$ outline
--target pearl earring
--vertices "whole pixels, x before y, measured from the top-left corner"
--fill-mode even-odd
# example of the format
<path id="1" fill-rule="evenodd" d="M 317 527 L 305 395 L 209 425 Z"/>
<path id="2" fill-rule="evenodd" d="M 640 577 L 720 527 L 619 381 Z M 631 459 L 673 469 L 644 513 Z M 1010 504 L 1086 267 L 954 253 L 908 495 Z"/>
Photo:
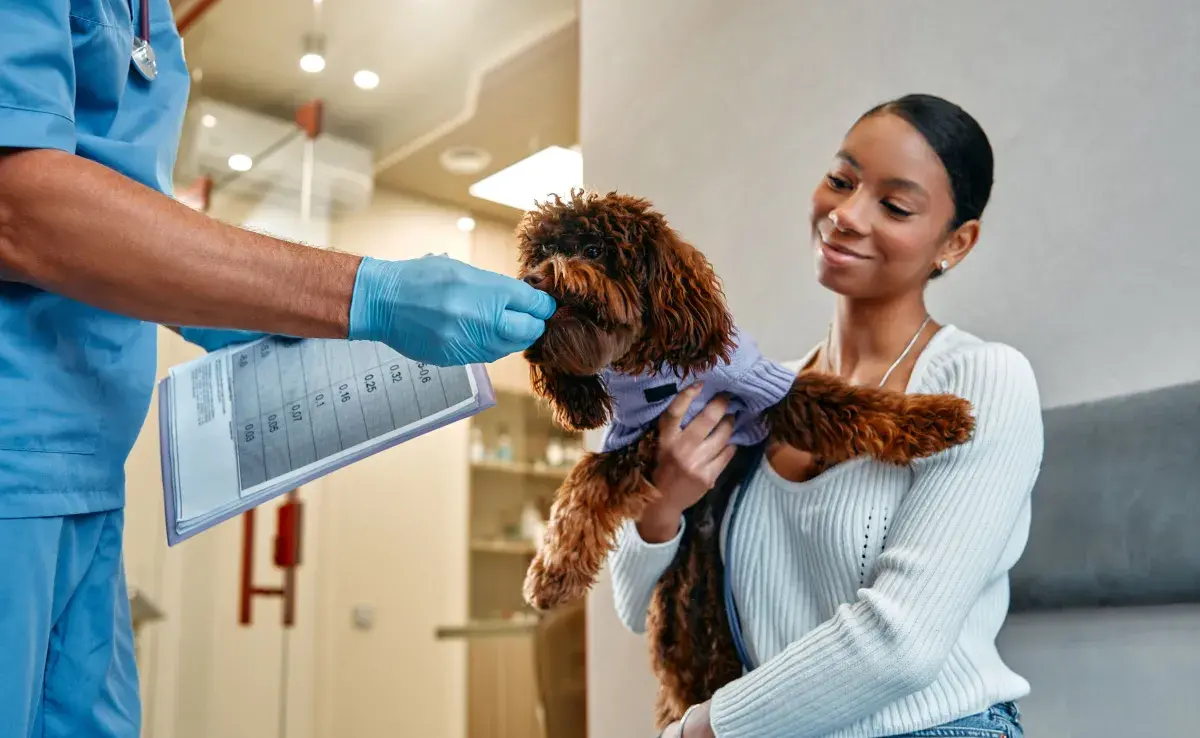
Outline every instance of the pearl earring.
<path id="1" fill-rule="evenodd" d="M 944 259 L 940 261 L 939 266 L 940 271 L 945 272 L 949 267 L 949 261 Z"/>

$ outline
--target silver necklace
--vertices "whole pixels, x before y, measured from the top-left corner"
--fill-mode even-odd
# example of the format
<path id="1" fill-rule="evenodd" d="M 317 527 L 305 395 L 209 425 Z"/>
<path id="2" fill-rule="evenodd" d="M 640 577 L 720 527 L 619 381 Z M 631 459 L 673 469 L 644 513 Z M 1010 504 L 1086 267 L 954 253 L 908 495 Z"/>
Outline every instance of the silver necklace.
<path id="1" fill-rule="evenodd" d="M 878 385 L 881 388 L 885 385 L 890 376 L 894 371 L 903 361 L 914 347 L 919 337 L 931 320 L 931 316 L 927 314 L 923 322 L 913 335 L 905 349 L 889 368 Z M 825 344 L 825 364 L 831 374 L 838 374 L 833 367 L 831 357 L 831 343 L 832 325 L 831 323 Z"/>

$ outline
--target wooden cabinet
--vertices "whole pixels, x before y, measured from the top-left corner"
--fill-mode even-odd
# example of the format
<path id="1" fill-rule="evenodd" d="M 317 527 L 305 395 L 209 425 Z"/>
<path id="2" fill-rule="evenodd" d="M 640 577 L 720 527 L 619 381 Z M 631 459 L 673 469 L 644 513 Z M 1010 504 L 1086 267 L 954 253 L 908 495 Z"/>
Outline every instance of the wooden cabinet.
<path id="1" fill-rule="evenodd" d="M 468 738 L 543 738 L 538 690 L 534 672 L 534 639 L 531 632 L 473 637 L 468 644 Z"/>

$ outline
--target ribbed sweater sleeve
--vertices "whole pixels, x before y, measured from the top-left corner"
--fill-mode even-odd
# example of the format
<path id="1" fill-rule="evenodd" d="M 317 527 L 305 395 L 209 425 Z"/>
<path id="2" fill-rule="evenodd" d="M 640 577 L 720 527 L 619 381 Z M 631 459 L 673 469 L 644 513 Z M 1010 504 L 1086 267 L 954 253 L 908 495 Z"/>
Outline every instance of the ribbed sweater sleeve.
<path id="1" fill-rule="evenodd" d="M 718 690 L 711 703 L 711 721 L 717 738 L 802 738 L 822 736 L 869 716 L 895 700 L 923 689 L 937 677 L 982 589 L 991 581 L 1041 465 L 1043 446 L 1040 399 L 1032 369 L 1023 355 L 1004 344 L 984 344 L 940 357 L 921 391 L 949 392 L 970 400 L 976 420 L 976 432 L 968 443 L 913 464 L 914 481 L 891 525 L 887 549 L 877 560 L 874 582 L 828 619 L 756 669 Z M 642 590 L 654 567 L 647 562 L 670 558 L 664 553 L 631 546 L 621 565 L 623 619 L 632 617 L 636 607 L 644 614 Z M 763 572 L 773 571 L 769 562 L 761 562 Z M 636 573 L 635 562 L 646 570 Z"/>
<path id="2" fill-rule="evenodd" d="M 678 549 L 684 529 L 684 523 L 682 517 L 679 530 L 673 540 L 653 544 L 646 542 L 639 534 L 635 523 L 627 520 L 618 532 L 616 548 L 607 560 L 612 578 L 615 608 L 621 622 L 634 633 L 641 634 L 645 632 L 646 617 L 655 586 L 672 561 Z"/>

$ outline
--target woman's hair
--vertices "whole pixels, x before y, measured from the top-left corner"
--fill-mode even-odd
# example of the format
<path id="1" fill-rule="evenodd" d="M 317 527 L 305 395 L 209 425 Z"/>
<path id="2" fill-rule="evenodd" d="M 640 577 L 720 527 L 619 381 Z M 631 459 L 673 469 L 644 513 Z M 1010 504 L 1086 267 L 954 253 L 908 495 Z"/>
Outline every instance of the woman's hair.
<path id="1" fill-rule="evenodd" d="M 955 211 L 949 230 L 955 229 L 967 221 L 980 218 L 988 202 L 993 182 L 993 153 L 987 136 L 976 120 L 959 106 L 936 96 L 924 94 L 910 94 L 876 106 L 863 115 L 859 120 L 880 114 L 892 114 L 901 117 L 921 134 L 940 159 L 948 175 Z"/>

